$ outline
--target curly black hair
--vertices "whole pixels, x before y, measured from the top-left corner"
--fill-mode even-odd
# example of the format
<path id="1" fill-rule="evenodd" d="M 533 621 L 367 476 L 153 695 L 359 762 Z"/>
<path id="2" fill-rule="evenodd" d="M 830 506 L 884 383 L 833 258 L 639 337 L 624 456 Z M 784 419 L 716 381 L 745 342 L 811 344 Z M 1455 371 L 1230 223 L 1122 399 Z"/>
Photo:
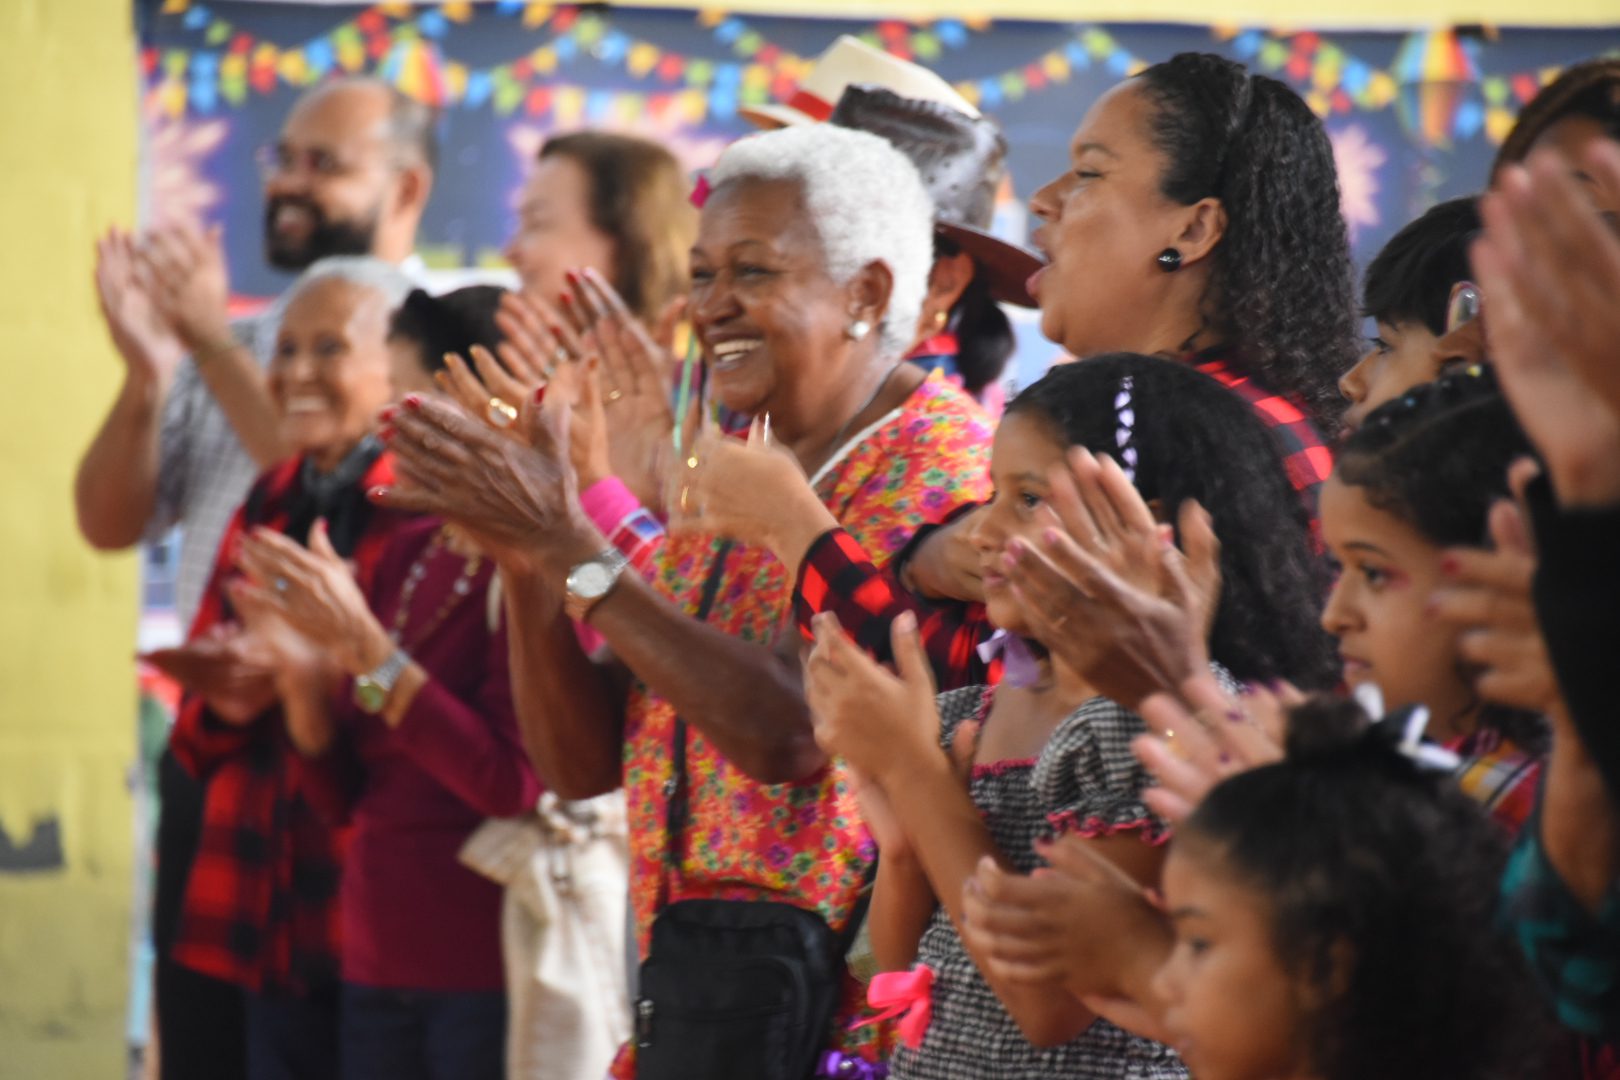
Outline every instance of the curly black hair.
<path id="1" fill-rule="evenodd" d="M 1289 480 L 1274 435 L 1244 401 L 1215 380 L 1175 360 L 1116 352 L 1056 367 L 1018 395 L 1007 407 L 1007 414 L 1037 415 L 1053 426 L 1065 443 L 1122 459 L 1121 431 L 1129 428 L 1128 446 L 1135 451 L 1134 483 L 1145 500 L 1158 500 L 1164 518 L 1175 523 L 1182 500 L 1195 499 L 1211 514 L 1221 547 L 1222 590 L 1210 640 L 1212 657 L 1242 680 L 1288 679 L 1306 687 L 1326 687 L 1338 682 L 1336 653 L 1317 616 L 1326 590 L 1326 569 L 1314 549 L 1305 508 Z M 1115 408 L 1126 379 L 1129 383 L 1129 405 Z"/>
<path id="2" fill-rule="evenodd" d="M 1507 476 L 1510 464 L 1521 457 L 1534 456 L 1533 448 L 1500 390 L 1489 365 L 1476 365 L 1416 388 L 1373 411 L 1342 445 L 1335 469 L 1337 481 L 1360 489 L 1370 505 L 1403 521 L 1436 546 L 1482 546 L 1488 544 L 1488 516 L 1494 503 L 1510 496 Z M 1480 724 L 1497 729 L 1533 753 L 1545 748 L 1548 738 L 1545 721 L 1535 714 L 1490 704 L 1481 713 Z"/>
<path id="3" fill-rule="evenodd" d="M 1184 53 L 1146 69 L 1138 77 L 1156 109 L 1153 138 L 1169 162 L 1159 186 L 1166 197 L 1186 206 L 1208 197 L 1219 199 L 1228 218 L 1225 232 L 1214 252 L 1210 295 L 1205 300 L 1205 318 L 1270 390 L 1296 398 L 1324 430 L 1333 430 L 1344 405 L 1337 379 L 1355 363 L 1361 351 L 1351 261 L 1332 148 L 1322 124 L 1298 95 L 1280 81 L 1248 73 L 1242 65 L 1212 54 Z"/>
<path id="4" fill-rule="evenodd" d="M 1410 323 L 1421 324 L 1437 337 L 1446 333 L 1446 315 L 1452 289 L 1457 282 L 1471 280 L 1469 248 L 1482 229 L 1477 197 L 1469 196 L 1437 204 L 1402 228 L 1385 244 L 1366 269 L 1363 296 L 1363 315 L 1393 326 Z"/>
<path id="5" fill-rule="evenodd" d="M 445 368 L 444 354 L 453 352 L 467 358 L 470 347 L 477 344 L 493 351 L 503 336 L 494 320 L 504 289 L 498 286 L 474 284 L 436 297 L 420 289 L 413 290 L 391 317 L 388 336 L 392 339 L 408 341 L 415 345 L 424 371 L 431 375 Z"/>
<path id="6" fill-rule="evenodd" d="M 1521 952 L 1495 921 L 1498 884 L 1506 859 L 1506 837 L 1476 802 L 1456 788 L 1447 771 L 1420 766 L 1398 751 L 1390 719 L 1372 728 L 1354 703 L 1317 701 L 1294 712 L 1285 761 L 1238 774 L 1213 788 L 1176 836 L 1175 845 L 1265 898 L 1275 951 L 1283 967 L 1324 999 L 1306 1018 L 1313 1073 L 1329 1080 L 1429 1080 L 1500 1080 L 1537 1075 L 1550 1029 Z"/>
<path id="7" fill-rule="evenodd" d="M 1492 184 L 1505 165 L 1521 162 L 1528 157 L 1535 143 L 1556 123 L 1572 116 L 1586 117 L 1599 123 L 1610 139 L 1620 141 L 1620 58 L 1610 57 L 1582 62 L 1571 66 L 1539 92 L 1520 112 L 1514 126 L 1500 148 L 1490 171 Z"/>

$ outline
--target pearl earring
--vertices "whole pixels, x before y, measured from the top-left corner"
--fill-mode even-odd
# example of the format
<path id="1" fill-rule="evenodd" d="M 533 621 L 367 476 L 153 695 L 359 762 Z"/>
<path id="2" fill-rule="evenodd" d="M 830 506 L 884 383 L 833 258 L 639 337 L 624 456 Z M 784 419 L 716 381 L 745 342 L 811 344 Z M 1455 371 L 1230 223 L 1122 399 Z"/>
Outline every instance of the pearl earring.
<path id="1" fill-rule="evenodd" d="M 859 341 L 865 338 L 871 332 L 871 326 L 866 320 L 858 319 L 850 325 L 847 331 L 848 336 L 855 341 Z"/>

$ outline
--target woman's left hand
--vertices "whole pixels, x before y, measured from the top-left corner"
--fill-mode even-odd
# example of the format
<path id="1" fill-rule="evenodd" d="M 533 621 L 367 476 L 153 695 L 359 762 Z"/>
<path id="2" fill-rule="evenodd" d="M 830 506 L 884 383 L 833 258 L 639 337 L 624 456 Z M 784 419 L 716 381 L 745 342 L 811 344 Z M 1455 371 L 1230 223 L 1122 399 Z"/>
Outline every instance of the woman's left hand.
<path id="1" fill-rule="evenodd" d="M 903 799 L 905 793 L 887 783 L 895 768 L 922 761 L 929 754 L 944 755 L 939 745 L 940 724 L 931 669 L 917 634 L 915 616 L 905 611 L 892 622 L 892 645 L 898 674 L 891 674 L 853 643 L 844 632 L 835 615 L 825 612 L 814 618 L 815 646 L 806 661 L 806 693 L 817 743 L 827 754 L 842 757 L 859 771 L 874 779 L 886 792 Z"/>
<path id="2" fill-rule="evenodd" d="M 754 419 L 746 443 L 710 430 L 699 436 L 692 455 L 695 467 L 681 468 L 671 494 L 671 531 L 722 536 L 772 550 L 793 572 L 814 539 L 839 524 L 810 485 L 796 459 L 786 449 L 768 440 L 766 420 Z"/>
<path id="3" fill-rule="evenodd" d="M 307 550 L 285 535 L 266 529 L 255 529 L 243 539 L 238 562 L 259 589 L 253 600 L 264 599 L 264 619 L 278 619 L 328 655 L 337 667 L 355 677 L 373 670 L 393 652 L 395 645 L 373 614 L 350 569 L 332 547 L 324 521 L 317 521 L 311 530 Z"/>
<path id="4" fill-rule="evenodd" d="M 1240 697 L 1228 694 L 1207 669 L 1180 685 L 1179 694 L 1157 693 L 1143 701 L 1139 711 L 1152 733 L 1139 736 L 1132 743 L 1133 752 L 1158 782 L 1142 794 L 1145 802 L 1157 815 L 1174 824 L 1188 818 L 1210 788 L 1231 775 L 1282 759 L 1288 709 L 1305 699 L 1294 687 L 1281 682 L 1274 691 L 1254 687 Z"/>

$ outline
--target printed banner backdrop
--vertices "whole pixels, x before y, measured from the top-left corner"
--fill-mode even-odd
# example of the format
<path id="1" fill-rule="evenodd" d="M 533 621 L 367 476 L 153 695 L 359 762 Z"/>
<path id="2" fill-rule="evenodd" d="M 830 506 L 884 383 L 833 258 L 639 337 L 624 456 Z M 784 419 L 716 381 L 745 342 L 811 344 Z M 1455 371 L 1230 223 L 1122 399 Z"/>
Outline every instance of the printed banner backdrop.
<path id="1" fill-rule="evenodd" d="M 140 14 L 149 217 L 188 214 L 225 223 L 234 291 L 243 296 L 273 296 L 287 280 L 263 264 L 260 245 L 262 202 L 253 151 L 274 138 L 284 114 L 303 88 L 334 72 L 378 71 L 409 94 L 442 106 L 443 165 L 421 235 L 422 253 L 431 266 L 500 265 L 500 248 L 513 226 L 513 195 L 546 134 L 591 126 L 631 131 L 665 141 L 693 170 L 710 164 L 727 142 L 751 130 L 736 109 L 789 94 L 811 59 L 843 32 L 935 68 L 1002 123 L 1010 144 L 1013 181 L 996 227 L 1017 240 L 1028 232 L 1020 199 L 1067 167 L 1066 142 L 1083 110 L 1102 90 L 1153 62 L 1188 49 L 1220 52 L 1288 82 L 1324 117 L 1338 157 L 1345 213 L 1362 266 L 1398 226 L 1440 199 L 1475 191 L 1520 105 L 1571 61 L 1620 50 L 1620 29 L 1439 31 L 1427 33 L 1283 32 L 1259 27 L 968 21 L 900 22 L 740 16 L 713 9 L 691 11 L 556 5 L 515 0 L 355 6 L 142 0 Z"/>

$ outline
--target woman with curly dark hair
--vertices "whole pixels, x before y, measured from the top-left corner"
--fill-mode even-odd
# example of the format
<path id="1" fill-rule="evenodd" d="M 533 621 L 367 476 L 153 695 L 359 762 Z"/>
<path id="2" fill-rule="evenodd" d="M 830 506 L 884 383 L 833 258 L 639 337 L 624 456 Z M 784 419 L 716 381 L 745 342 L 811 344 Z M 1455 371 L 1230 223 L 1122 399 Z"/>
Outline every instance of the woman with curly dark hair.
<path id="1" fill-rule="evenodd" d="M 1072 170 L 1040 189 L 1030 207 L 1043 221 L 1033 240 L 1052 260 L 1031 282 L 1047 336 L 1081 359 L 1106 351 L 1125 350 L 1176 356 L 1213 375 L 1249 401 L 1281 437 L 1295 487 L 1312 495 L 1331 467 L 1319 431 L 1332 429 L 1342 405 L 1335 384 L 1358 357 L 1358 324 L 1347 239 L 1331 145 L 1318 119 L 1292 89 L 1216 55 L 1181 54 L 1122 83 L 1097 100 L 1082 119 L 1071 143 Z"/>

